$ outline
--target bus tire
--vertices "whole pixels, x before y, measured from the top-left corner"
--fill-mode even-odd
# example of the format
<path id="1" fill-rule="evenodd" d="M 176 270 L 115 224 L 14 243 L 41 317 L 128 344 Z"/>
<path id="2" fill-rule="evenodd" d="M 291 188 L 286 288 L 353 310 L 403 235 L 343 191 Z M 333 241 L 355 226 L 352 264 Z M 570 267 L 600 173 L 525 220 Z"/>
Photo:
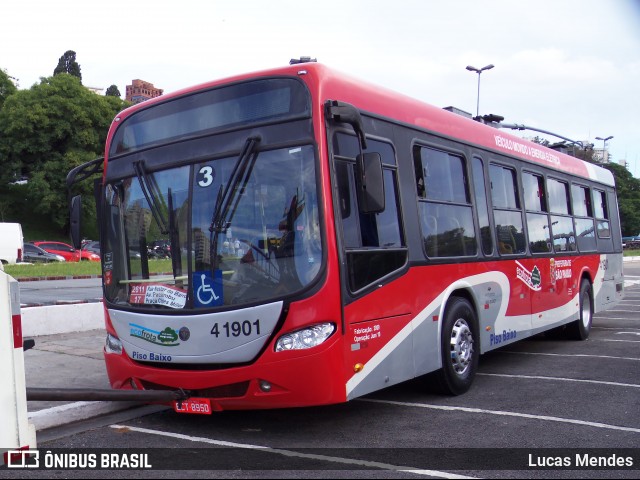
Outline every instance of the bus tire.
<path id="1" fill-rule="evenodd" d="M 478 339 L 476 315 L 470 302 L 464 298 L 458 297 L 452 297 L 447 305 L 442 328 L 441 343 L 442 368 L 431 375 L 430 379 L 434 387 L 441 393 L 452 395 L 459 395 L 468 391 L 472 384 L 478 367 L 479 357 L 479 349 L 476 343 Z"/>
<path id="2" fill-rule="evenodd" d="M 589 336 L 593 318 L 593 290 L 591 284 L 588 280 L 583 279 L 581 283 L 579 299 L 579 319 L 569 324 L 566 332 L 569 338 L 577 340 L 586 340 Z"/>

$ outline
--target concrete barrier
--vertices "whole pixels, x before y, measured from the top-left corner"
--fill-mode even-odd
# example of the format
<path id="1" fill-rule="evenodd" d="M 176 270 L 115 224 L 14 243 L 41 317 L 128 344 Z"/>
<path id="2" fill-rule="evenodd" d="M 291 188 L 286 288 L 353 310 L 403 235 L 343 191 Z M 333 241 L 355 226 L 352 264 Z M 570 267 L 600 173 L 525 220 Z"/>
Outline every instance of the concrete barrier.
<path id="1" fill-rule="evenodd" d="M 22 314 L 23 336 L 31 336 L 50 335 L 62 333 L 77 332 L 99 329 L 104 327 L 104 315 L 103 304 L 100 302 L 84 303 L 65 305 L 55 305 L 24 308 Z"/>
<path id="2" fill-rule="evenodd" d="M 21 323 L 19 292 L 18 282 L 0 270 L 0 451 L 2 455 L 2 462 L 9 464 L 21 463 L 25 458 L 15 450 L 28 450 L 36 448 L 36 440 L 35 427 L 28 422 L 23 344 L 23 335 Z"/>

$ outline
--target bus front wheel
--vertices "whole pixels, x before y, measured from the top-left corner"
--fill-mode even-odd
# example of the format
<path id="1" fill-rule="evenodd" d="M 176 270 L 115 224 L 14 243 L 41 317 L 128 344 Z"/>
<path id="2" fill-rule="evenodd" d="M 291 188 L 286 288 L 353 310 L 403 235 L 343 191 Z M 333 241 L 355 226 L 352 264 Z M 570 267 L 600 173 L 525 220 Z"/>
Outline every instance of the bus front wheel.
<path id="1" fill-rule="evenodd" d="M 459 395 L 468 391 L 472 384 L 479 363 L 479 349 L 476 343 L 478 338 L 476 316 L 473 308 L 469 301 L 460 297 L 452 297 L 446 309 L 442 327 L 441 344 L 442 368 L 431 375 L 429 379 L 433 385 L 439 392 L 452 395 Z"/>

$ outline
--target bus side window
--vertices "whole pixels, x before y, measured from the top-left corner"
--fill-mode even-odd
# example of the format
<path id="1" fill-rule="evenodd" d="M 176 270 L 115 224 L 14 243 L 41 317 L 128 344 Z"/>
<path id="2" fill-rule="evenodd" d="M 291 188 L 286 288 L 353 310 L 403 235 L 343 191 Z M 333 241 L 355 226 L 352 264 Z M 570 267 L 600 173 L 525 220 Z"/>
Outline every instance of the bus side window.
<path id="1" fill-rule="evenodd" d="M 544 179 L 542 175 L 524 171 L 522 174 L 523 193 L 527 228 L 529 240 L 529 248 L 532 253 L 546 253 L 551 252 L 551 231 L 549 227 L 549 222 L 547 204 L 546 200 Z"/>
<path id="2" fill-rule="evenodd" d="M 577 249 L 573 220 L 571 216 L 571 206 L 569 184 L 565 181 L 558 180 L 551 178 L 547 178 L 547 187 L 549 195 L 549 206 L 551 226 L 551 230 L 553 241 L 553 248 L 556 253 L 563 253 L 576 251 Z"/>
<path id="3" fill-rule="evenodd" d="M 485 177 L 483 165 L 483 160 L 478 157 L 473 157 L 472 163 L 474 188 L 476 205 L 482 250 L 484 254 L 488 256 L 493 254 L 493 243 L 489 219 L 485 182 Z"/>
<path id="4" fill-rule="evenodd" d="M 521 211 L 518 194 L 515 169 L 491 163 L 490 168 L 491 190 L 493 206 L 493 210 L 499 253 L 505 255 L 526 253 L 526 246 Z"/>
<path id="5" fill-rule="evenodd" d="M 591 192 L 588 186 L 573 184 L 571 189 L 573 202 L 572 202 L 574 218 L 574 226 L 576 233 L 578 251 L 584 252 L 595 251 L 597 248 L 593 216 L 593 211 L 591 199 Z"/>
<path id="6" fill-rule="evenodd" d="M 597 190 L 593 189 L 594 197 L 594 207 L 597 226 L 597 233 L 599 238 L 610 238 L 610 233 L 609 219 L 606 196 L 604 191 Z"/>
<path id="7" fill-rule="evenodd" d="M 461 156 L 417 144 L 413 149 L 414 171 L 416 176 L 417 194 L 422 236 L 427 257 L 452 257 L 477 255 L 477 243 L 468 183 L 465 171 L 465 159 Z"/>

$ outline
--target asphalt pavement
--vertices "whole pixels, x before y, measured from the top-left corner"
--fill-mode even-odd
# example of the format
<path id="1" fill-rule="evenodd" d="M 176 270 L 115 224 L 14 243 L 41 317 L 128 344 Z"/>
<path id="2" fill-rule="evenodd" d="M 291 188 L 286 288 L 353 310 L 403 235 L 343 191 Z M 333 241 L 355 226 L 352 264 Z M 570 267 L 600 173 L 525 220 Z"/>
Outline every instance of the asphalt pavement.
<path id="1" fill-rule="evenodd" d="M 80 332 L 73 332 L 33 337 L 36 346 L 24 352 L 27 399 L 31 388 L 50 389 L 54 393 L 71 389 L 110 389 L 103 357 L 103 347 L 106 335 L 104 328 Z M 139 406 L 139 403 L 114 401 L 84 401 L 79 399 L 59 401 L 28 400 L 27 407 L 30 423 L 34 424 L 37 431 L 60 426 L 93 417 Z"/>
<path id="2" fill-rule="evenodd" d="M 35 339 L 35 346 L 24 352 L 27 391 L 32 388 L 66 389 L 70 388 L 101 389 L 110 389 L 103 358 L 103 349 L 106 333 L 103 327 L 102 307 L 100 303 L 88 303 L 79 311 L 77 305 L 53 305 L 22 308 L 21 312 L 24 337 Z M 140 406 L 138 403 L 117 401 L 37 401 L 29 400 L 28 404 L 29 420 L 40 431 L 90 418 Z M 56 315 L 51 314 L 51 309 L 55 309 Z M 640 261 L 640 256 L 632 259 Z M 629 283 L 637 284 L 638 280 Z"/>
<path id="3" fill-rule="evenodd" d="M 102 291 L 101 280 L 100 276 L 88 276 L 81 278 L 76 277 L 66 278 L 46 279 L 43 281 L 31 279 L 19 281 L 20 293 L 20 298 L 22 307 L 57 305 L 61 305 L 78 303 L 97 302 L 101 301 L 103 295 Z"/>

